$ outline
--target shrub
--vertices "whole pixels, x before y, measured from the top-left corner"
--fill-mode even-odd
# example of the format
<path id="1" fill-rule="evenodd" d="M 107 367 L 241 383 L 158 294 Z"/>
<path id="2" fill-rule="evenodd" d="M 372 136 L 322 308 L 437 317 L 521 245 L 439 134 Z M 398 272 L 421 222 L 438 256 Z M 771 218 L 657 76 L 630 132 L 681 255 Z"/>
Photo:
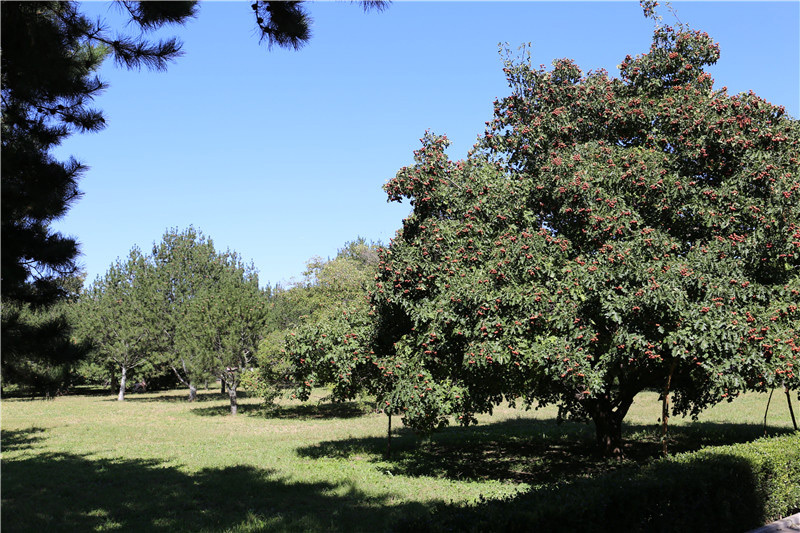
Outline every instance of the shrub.
<path id="1" fill-rule="evenodd" d="M 556 531 L 574 530 L 591 531 L 744 531 L 800 511 L 800 432 L 789 435 L 728 446 L 712 447 L 659 460 L 638 470 L 630 468 L 595 478 L 587 478 L 546 487 L 504 500 L 483 501 L 465 509 L 441 505 L 430 517 L 410 520 L 399 525 L 399 530 L 432 531 Z"/>

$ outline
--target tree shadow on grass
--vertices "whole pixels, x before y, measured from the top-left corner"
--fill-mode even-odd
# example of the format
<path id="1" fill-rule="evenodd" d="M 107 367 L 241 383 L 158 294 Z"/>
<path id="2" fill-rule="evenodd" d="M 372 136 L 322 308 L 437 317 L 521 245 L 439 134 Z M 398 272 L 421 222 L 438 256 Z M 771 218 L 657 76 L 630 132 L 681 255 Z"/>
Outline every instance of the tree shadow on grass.
<path id="1" fill-rule="evenodd" d="M 10 452 L 33 448 L 35 444 L 43 440 L 45 429 L 37 427 L 18 430 L 0 430 L 0 443 L 4 451 Z"/>
<path id="2" fill-rule="evenodd" d="M 336 403 L 322 403 L 314 405 L 307 404 L 288 406 L 273 406 L 242 404 L 238 406 L 239 413 L 273 419 L 300 420 L 319 420 L 355 418 L 366 415 L 371 411 L 370 407 L 358 402 L 338 402 Z M 221 416 L 230 414 L 230 405 L 193 408 L 191 412 L 199 416 Z"/>
<path id="3" fill-rule="evenodd" d="M 226 394 L 222 394 L 219 390 L 212 390 L 206 391 L 202 390 L 198 390 L 194 402 L 189 402 L 189 395 L 188 390 L 184 393 L 176 394 L 171 390 L 169 394 L 159 393 L 126 393 L 125 401 L 138 402 L 146 402 L 189 403 L 198 403 L 214 401 L 228 401 L 230 397 Z M 239 391 L 236 396 L 240 399 L 245 399 L 249 397 L 246 391 Z M 108 399 L 108 401 L 116 401 L 116 397 Z"/>
<path id="4" fill-rule="evenodd" d="M 343 458 L 366 456 L 377 462 L 388 465 L 394 475 L 429 476 L 461 480 L 496 480 L 535 485 L 558 483 L 568 479 L 584 478 L 619 469 L 633 469 L 661 457 L 661 442 L 655 426 L 633 425 L 626 426 L 625 459 L 620 461 L 599 455 L 595 443 L 593 426 L 574 422 L 556 423 L 555 419 L 526 419 L 521 418 L 465 428 L 447 428 L 424 439 L 409 431 L 401 431 L 391 439 L 392 457 L 387 460 L 383 455 L 387 447 L 386 438 L 376 437 L 327 441 L 297 449 L 298 456 L 310 458 L 336 457 Z M 698 422 L 693 424 L 669 428 L 669 453 L 699 450 L 703 447 L 749 441 L 764 435 L 763 426 L 755 424 L 725 424 Z M 768 428 L 771 435 L 790 433 L 787 428 Z"/>
<path id="5" fill-rule="evenodd" d="M 206 469 L 191 473 L 155 460 L 127 459 L 98 459 L 90 456 L 65 453 L 42 453 L 37 455 L 23 455 L 3 462 L 2 518 L 3 531 L 81 531 L 104 530 L 172 532 L 177 531 L 215 531 L 233 529 L 240 531 L 366 531 L 385 530 L 400 517 L 427 513 L 426 506 L 416 503 L 390 505 L 393 494 L 367 495 L 354 485 L 333 482 L 303 483 L 280 477 L 270 470 L 244 466 Z M 10 434 L 18 448 L 27 439 L 37 438 L 36 432 Z"/>

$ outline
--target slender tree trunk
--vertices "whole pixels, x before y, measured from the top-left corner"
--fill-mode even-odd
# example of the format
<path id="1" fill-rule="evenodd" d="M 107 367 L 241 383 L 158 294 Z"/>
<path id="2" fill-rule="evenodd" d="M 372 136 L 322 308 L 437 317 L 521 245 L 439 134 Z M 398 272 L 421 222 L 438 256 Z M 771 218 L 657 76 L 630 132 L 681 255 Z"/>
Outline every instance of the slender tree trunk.
<path id="1" fill-rule="evenodd" d="M 190 382 L 189 385 L 189 396 L 188 400 L 191 402 L 195 401 L 197 393 L 197 388 L 194 384 L 194 383 Z"/>
<path id="2" fill-rule="evenodd" d="M 221 394 L 223 394 L 223 396 L 226 392 L 226 383 L 224 377 L 222 377 L 220 378 L 221 384 Z"/>
<path id="3" fill-rule="evenodd" d="M 668 455 L 667 436 L 669 413 L 669 396 L 672 378 L 677 365 L 678 360 L 674 359 L 671 364 L 664 389 L 662 401 L 662 433 L 661 437 L 662 445 L 662 453 L 665 457 Z"/>
<path id="4" fill-rule="evenodd" d="M 127 371 L 127 366 L 121 366 L 121 378 L 119 391 L 118 396 L 118 401 L 124 401 L 125 391 L 126 387 Z"/>
<path id="5" fill-rule="evenodd" d="M 764 420 L 764 435 L 767 435 L 767 417 L 768 411 L 773 393 L 774 393 L 774 388 L 773 388 L 770 393 L 766 407 L 765 411 Z"/>
<path id="6" fill-rule="evenodd" d="M 236 388 L 236 384 L 230 384 L 228 387 L 228 392 L 230 400 L 231 415 L 236 415 L 238 410 L 238 406 Z"/>
<path id="7" fill-rule="evenodd" d="M 784 388 L 786 396 L 793 425 L 795 431 L 798 431 L 798 425 L 794 413 L 791 401 L 790 391 L 788 387 L 784 383 Z"/>
<path id="8" fill-rule="evenodd" d="M 391 424 L 392 416 L 390 411 L 387 414 L 388 419 L 387 438 L 386 459 L 390 459 L 391 455 Z"/>

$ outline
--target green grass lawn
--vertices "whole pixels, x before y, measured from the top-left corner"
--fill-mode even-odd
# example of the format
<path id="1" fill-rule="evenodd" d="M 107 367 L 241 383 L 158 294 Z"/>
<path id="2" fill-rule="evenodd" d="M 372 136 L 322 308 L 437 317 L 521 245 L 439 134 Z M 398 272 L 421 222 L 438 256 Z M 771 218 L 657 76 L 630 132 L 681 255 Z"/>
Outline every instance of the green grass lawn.
<path id="1" fill-rule="evenodd" d="M 594 456 L 592 426 L 569 422 L 556 425 L 554 408 L 526 411 L 501 407 L 471 428 L 449 428 L 428 439 L 420 439 L 395 420 L 391 460 L 384 459 L 386 418 L 357 403 L 339 404 L 317 403 L 323 391 L 306 404 L 285 400 L 273 412 L 262 409 L 257 399 L 243 399 L 238 417 L 228 416 L 228 401 L 217 392 L 200 392 L 196 403 L 187 403 L 184 390 L 132 395 L 120 403 L 111 395 L 70 395 L 52 401 L 12 399 L 2 400 L 2 531 L 385 531 L 401 518 L 426 513 L 437 503 L 467 504 L 482 497 L 490 499 L 565 480 L 647 462 L 659 455 L 658 422 L 661 407 L 654 392 L 640 395 L 626 420 L 627 460 L 621 463 Z M 749 394 L 709 410 L 698 420 L 671 418 L 670 452 L 685 451 L 707 446 L 752 440 L 764 434 L 763 419 L 767 395 Z M 771 434 L 786 433 L 791 427 L 785 394 L 777 390 L 770 406 L 767 430 Z"/>

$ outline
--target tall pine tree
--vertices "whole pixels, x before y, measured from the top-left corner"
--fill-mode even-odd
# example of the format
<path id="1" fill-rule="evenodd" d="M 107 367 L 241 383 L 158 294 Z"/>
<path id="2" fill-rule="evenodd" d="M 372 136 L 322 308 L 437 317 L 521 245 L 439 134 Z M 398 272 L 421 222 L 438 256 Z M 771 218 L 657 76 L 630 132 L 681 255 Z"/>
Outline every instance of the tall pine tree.
<path id="1" fill-rule="evenodd" d="M 180 43 L 174 39 L 153 44 L 143 39 L 111 34 L 100 22 L 92 22 L 77 10 L 76 4 L 68 2 L 3 2 L 2 7 L 2 311 L 3 376 L 5 380 L 23 377 L 18 369 L 30 360 L 44 357 L 65 365 L 82 355 L 69 341 L 70 327 L 63 317 L 32 320 L 36 312 L 48 309 L 66 296 L 60 278 L 75 275 L 78 245 L 75 239 L 52 230 L 52 223 L 62 217 L 79 197 L 78 180 L 86 167 L 74 159 L 59 162 L 50 152 L 72 133 L 99 131 L 105 123 L 101 112 L 91 107 L 91 100 L 106 87 L 95 74 L 105 57 L 112 54 L 117 62 L 129 67 L 165 68 L 168 61 L 180 54 Z M 172 22 L 182 22 L 194 13 L 195 2 L 124 3 L 134 20 L 144 31 Z"/>

